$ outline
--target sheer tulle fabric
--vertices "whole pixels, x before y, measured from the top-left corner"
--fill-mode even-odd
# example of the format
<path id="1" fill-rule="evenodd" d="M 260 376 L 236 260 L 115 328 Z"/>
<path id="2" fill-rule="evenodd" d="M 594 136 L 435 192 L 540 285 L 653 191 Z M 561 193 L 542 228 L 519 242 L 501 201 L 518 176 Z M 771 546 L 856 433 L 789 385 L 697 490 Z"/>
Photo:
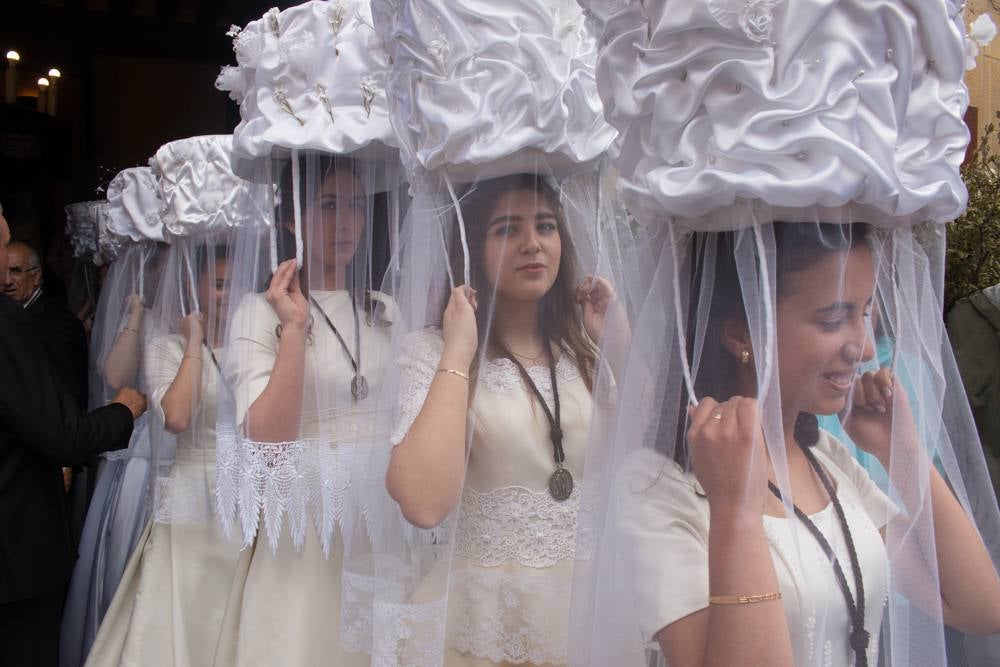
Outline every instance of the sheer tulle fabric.
<path id="1" fill-rule="evenodd" d="M 992 639 L 971 638 L 947 642 L 931 504 L 932 475 L 939 470 L 996 561 L 1000 523 L 980 449 L 944 331 L 941 314 L 943 231 L 934 225 L 889 227 L 858 224 L 850 207 L 841 210 L 842 224 L 816 223 L 828 210 L 787 223 L 773 223 L 767 207 L 757 204 L 717 222 L 733 232 L 694 233 L 678 222 L 642 230 L 642 243 L 629 266 L 639 285 L 631 350 L 616 413 L 593 438 L 594 454 L 588 453 L 587 483 L 595 489 L 595 512 L 586 518 L 597 550 L 589 562 L 577 568 L 571 632 L 574 664 L 624 664 L 659 652 L 653 637 L 667 625 L 709 606 L 708 500 L 692 460 L 687 404 L 708 398 L 722 402 L 737 394 L 756 398 L 771 476 L 785 502 L 770 497 L 762 519 L 782 595 L 796 665 L 854 665 L 851 643 L 852 621 L 830 562 L 791 507 L 807 496 L 794 494 L 788 465 L 790 448 L 808 447 L 833 482 L 855 547 L 865 591 L 868 664 L 939 665 L 966 654 L 971 664 L 989 664 Z M 829 503 L 810 516 L 829 542 L 857 599 L 847 535 Z M 860 399 L 862 373 L 881 371 L 895 378 L 883 412 Z M 723 342 L 734 321 L 744 328 L 746 352 Z M 852 455 L 855 445 L 867 451 L 867 470 Z M 789 410 L 805 424 L 790 430 Z M 730 223 L 756 216 L 758 221 L 742 227 Z M 744 502 L 760 502 L 758 494 L 747 494 Z M 829 430 L 816 430 L 814 414 Z"/>
<path id="2" fill-rule="evenodd" d="M 441 182 L 439 188 L 418 191 L 402 229 L 395 293 L 399 314 L 393 330 L 393 361 L 379 397 L 377 423 L 381 435 L 366 486 L 379 496 L 371 506 L 372 552 L 349 551 L 344 577 L 345 640 L 372 654 L 373 664 L 568 664 L 571 584 L 575 563 L 590 556 L 593 546 L 578 532 L 577 519 L 591 501 L 590 487 L 584 482 L 585 456 L 595 416 L 614 402 L 614 383 L 607 363 L 580 355 L 579 341 L 589 341 L 574 290 L 589 275 L 619 275 L 622 258 L 616 235 L 608 230 L 625 220 L 614 204 L 613 180 L 595 171 L 556 176 L 538 159 L 530 173 L 460 184 Z M 456 507 L 430 527 L 420 527 L 407 518 L 407 502 L 387 495 L 386 474 L 396 448 L 402 446 L 427 403 L 429 391 L 445 367 L 442 317 L 453 287 L 467 284 L 474 288 L 479 342 L 470 374 L 467 422 L 452 436 L 465 445 L 464 480 Z M 547 298 L 566 300 L 557 322 L 546 319 L 546 331 L 573 331 L 576 338 L 553 340 L 566 468 L 577 481 L 568 499 L 555 499 L 548 486 L 556 466 L 548 422 L 526 379 L 535 385 L 552 411 L 555 397 L 547 358 L 524 361 L 526 377 L 501 346 L 509 304 L 495 289 L 497 277 L 489 275 L 484 258 L 488 235 L 499 233 L 493 221 L 511 217 L 510 229 L 534 229 L 538 221 L 521 217 L 527 211 L 556 213 L 562 255 L 538 260 L 559 267 L 558 293 Z M 519 239 L 497 244 L 522 263 Z M 522 194 L 524 208 L 506 208 L 504 196 Z M 448 482 L 429 478 L 428 487 Z M 490 264 L 497 272 L 513 268 Z"/>

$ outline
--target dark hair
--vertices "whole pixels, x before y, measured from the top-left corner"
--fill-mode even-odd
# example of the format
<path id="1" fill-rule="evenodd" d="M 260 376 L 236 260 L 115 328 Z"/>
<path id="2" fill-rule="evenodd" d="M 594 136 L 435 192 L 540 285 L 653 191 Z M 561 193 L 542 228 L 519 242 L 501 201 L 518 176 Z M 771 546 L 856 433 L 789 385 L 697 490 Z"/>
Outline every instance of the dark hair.
<path id="1" fill-rule="evenodd" d="M 543 178 L 535 174 L 522 173 L 483 181 L 468 189 L 460 198 L 469 249 L 471 287 L 478 292 L 480 303 L 490 303 L 493 299 L 492 286 L 485 272 L 483 258 L 490 218 L 502 196 L 512 192 L 525 191 L 533 192 L 544 200 L 554 212 L 562 247 L 559 272 L 551 289 L 541 299 L 540 324 L 544 335 L 572 358 L 584 379 L 586 386 L 591 390 L 597 354 L 595 345 L 585 333 L 581 313 L 575 302 L 576 260 L 571 237 L 567 231 L 564 212 L 559 195 Z M 480 308 L 476 314 L 480 349 L 485 350 L 491 345 L 497 349 L 507 352 L 501 343 L 493 339 L 489 318 L 489 308 Z M 449 259 L 453 275 L 462 276 L 464 267 L 462 248 L 456 231 L 451 239 Z M 456 216 L 454 227 L 458 225 Z"/>
<path id="2" fill-rule="evenodd" d="M 700 358 L 713 362 L 701 366 L 693 381 L 697 397 L 708 396 L 722 403 L 739 393 L 740 361 L 723 345 L 722 334 L 726 324 L 736 321 L 745 323 L 747 316 L 736 258 L 737 248 L 754 241 L 750 231 L 695 234 L 687 260 L 690 296 L 686 328 L 688 360 L 693 358 L 695 341 L 699 328 L 705 332 Z M 776 296 L 779 300 L 794 283 L 789 277 L 814 265 L 828 254 L 846 252 L 868 242 L 871 233 L 869 224 L 796 223 L 776 222 L 762 230 L 773 232 L 775 255 L 769 259 L 773 268 Z M 682 393 L 673 458 L 684 467 L 688 467 L 685 410 L 690 400 L 686 386 Z M 818 437 L 818 427 L 815 415 L 803 413 L 796 418 L 796 436 L 801 445 L 814 445 Z M 710 295 L 707 313 L 699 312 L 698 303 L 703 291 Z M 707 258 L 714 258 L 714 269 L 708 273 L 713 262 L 706 262 Z"/>

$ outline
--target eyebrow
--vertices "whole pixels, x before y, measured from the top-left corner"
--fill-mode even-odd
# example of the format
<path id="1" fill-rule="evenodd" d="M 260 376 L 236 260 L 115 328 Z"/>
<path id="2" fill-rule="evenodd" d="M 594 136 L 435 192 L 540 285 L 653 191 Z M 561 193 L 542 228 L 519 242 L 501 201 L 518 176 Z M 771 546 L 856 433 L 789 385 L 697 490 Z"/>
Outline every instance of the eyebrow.
<path id="1" fill-rule="evenodd" d="M 504 215 L 493 219 L 490 223 L 488 227 L 502 223 L 519 223 L 524 221 L 523 216 L 515 215 Z M 535 221 L 550 220 L 555 220 L 556 218 L 555 213 L 545 212 L 541 212 L 535 215 Z"/>
<path id="2" fill-rule="evenodd" d="M 856 304 L 849 302 L 837 302 L 816 310 L 816 314 L 830 314 L 834 312 L 842 310 L 850 312 L 857 308 Z M 870 297 L 864 304 L 864 308 L 868 308 L 873 302 L 873 298 Z"/>

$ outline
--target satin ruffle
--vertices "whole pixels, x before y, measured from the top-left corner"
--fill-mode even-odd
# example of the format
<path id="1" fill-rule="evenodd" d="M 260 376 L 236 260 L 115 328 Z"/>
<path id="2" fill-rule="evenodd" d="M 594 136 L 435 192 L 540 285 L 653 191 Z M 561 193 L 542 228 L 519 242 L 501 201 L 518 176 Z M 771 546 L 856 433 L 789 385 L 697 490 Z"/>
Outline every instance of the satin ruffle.
<path id="1" fill-rule="evenodd" d="M 107 195 L 110 220 L 109 227 L 112 232 L 137 242 L 142 240 L 163 241 L 163 222 L 160 215 L 161 203 L 157 187 L 157 176 L 150 167 L 136 167 L 123 170 L 114 177 L 108 186 Z"/>
<path id="2" fill-rule="evenodd" d="M 250 187 L 248 183 L 234 174 L 231 168 L 232 137 L 228 135 L 208 135 L 169 142 L 158 149 L 153 161 L 160 176 L 159 187 L 164 228 L 171 237 L 200 235 L 226 230 L 251 220 L 258 221 L 263 219 L 262 208 L 255 199 L 256 190 Z"/>
<path id="3" fill-rule="evenodd" d="M 615 131 L 605 122 L 594 79 L 595 43 L 587 28 L 582 13 L 572 0 L 509 0 L 503 3 L 487 0 L 471 0 L 461 3 L 444 0 L 377 0 L 371 4 L 376 26 L 388 50 L 390 63 L 388 89 L 393 124 L 400 139 L 403 162 L 413 184 L 427 172 L 444 167 L 453 178 L 464 181 L 530 169 L 542 157 L 554 172 L 572 172 L 599 157 L 611 143 Z"/>
<path id="4" fill-rule="evenodd" d="M 669 216 L 694 218 L 750 200 L 762 200 L 776 209 L 833 208 L 852 203 L 879 215 L 881 223 L 945 222 L 961 215 L 968 197 L 959 170 L 970 135 L 962 119 L 969 102 L 964 80 L 962 12 L 947 0 L 707 0 L 703 1 L 579 0 L 594 17 L 601 44 L 597 67 L 598 86 L 609 122 L 620 132 L 613 149 L 631 211 L 645 223 Z"/>

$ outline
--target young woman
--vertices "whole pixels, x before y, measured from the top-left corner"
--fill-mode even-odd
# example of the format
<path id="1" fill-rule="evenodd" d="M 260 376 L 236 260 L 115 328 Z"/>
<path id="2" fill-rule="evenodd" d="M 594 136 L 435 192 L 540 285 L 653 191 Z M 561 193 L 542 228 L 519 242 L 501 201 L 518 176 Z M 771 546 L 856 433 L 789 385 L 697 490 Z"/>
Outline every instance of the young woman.
<path id="1" fill-rule="evenodd" d="M 582 496 L 583 457 L 592 413 L 592 390 L 599 363 L 595 345 L 609 320 L 619 329 L 625 326 L 609 282 L 589 279 L 576 286 L 575 255 L 558 194 L 540 176 L 522 173 L 479 183 L 460 199 L 470 247 L 471 284 L 454 288 L 441 318 L 441 330 L 423 330 L 408 335 L 401 356 L 400 416 L 385 484 L 408 521 L 421 529 L 435 528 L 458 509 L 451 557 L 431 569 L 413 597 L 447 576 L 446 665 L 567 663 L 569 590 L 577 548 L 576 519 Z M 461 259 L 452 254 L 453 273 L 461 275 Z M 415 650 L 402 659 L 416 659 Z"/>
<path id="2" fill-rule="evenodd" d="M 156 481 L 154 514 L 132 557 L 88 657 L 87 665 L 142 665 L 165 661 L 175 665 L 200 665 L 212 663 L 230 587 L 239 555 L 239 541 L 227 541 L 214 515 L 212 504 L 215 484 L 216 412 L 222 379 L 217 359 L 226 325 L 221 317 L 227 313 L 227 244 L 199 243 L 194 253 L 183 238 L 172 247 L 165 276 L 188 276 L 184 271 L 188 262 L 196 268 L 195 299 L 160 297 L 161 301 L 197 303 L 199 310 L 174 320 L 170 328 L 175 331 L 153 337 L 146 349 L 144 368 L 159 421 L 153 428 L 154 450 L 171 447 L 173 464 Z M 191 287 L 164 278 L 164 288 L 187 292 Z M 164 465 L 158 454 L 154 451 L 157 467 Z M 162 429 L 174 437 L 154 435 Z"/>
<path id="3" fill-rule="evenodd" d="M 706 234 L 694 245 L 701 251 L 692 308 L 689 345 L 703 331 L 704 344 L 694 384 L 698 405 L 687 409 L 686 441 L 682 433 L 671 461 L 649 448 L 629 455 L 619 473 L 617 521 L 622 558 L 630 575 L 639 619 L 647 640 L 657 640 L 670 667 L 742 664 L 791 665 L 878 665 L 883 612 L 890 590 L 889 555 L 883 540 L 895 521 L 908 521 L 927 508 L 932 512 L 933 535 L 911 536 L 893 556 L 895 587 L 932 618 L 937 607 L 948 625 L 976 634 L 1000 631 L 1000 581 L 975 527 L 925 453 L 904 390 L 888 369 L 862 370 L 875 354 L 870 325 L 878 260 L 866 225 L 774 224 L 774 344 L 766 351 L 746 313 L 757 313 L 754 292 L 741 287 L 747 264 L 737 270 L 736 233 Z M 885 467 L 909 466 L 910 473 L 893 476 L 896 503 L 879 490 L 841 442 L 817 427 L 816 415 L 840 414 L 846 433 Z M 764 354 L 772 353 L 779 396 L 760 397 Z M 780 420 L 761 421 L 766 400 L 780 406 Z M 940 592 L 918 585 L 936 566 Z M 791 492 L 792 513 L 787 512 L 781 489 Z M 903 562 L 910 554 L 930 556 L 926 562 Z"/>
<path id="4" fill-rule="evenodd" d="M 367 658 L 344 651 L 340 638 L 341 576 L 345 515 L 355 516 L 356 488 L 350 480 L 355 455 L 371 437 L 373 398 L 389 361 L 390 302 L 386 296 L 371 290 L 372 204 L 359 163 L 347 158 L 313 152 L 299 157 L 300 183 L 294 186 L 287 163 L 281 184 L 282 204 L 276 215 L 284 235 L 278 251 L 294 255 L 297 240 L 302 244 L 302 268 L 298 271 L 295 258 L 281 262 L 264 294 L 251 294 L 237 303 L 224 364 L 235 398 L 235 425 L 240 435 L 234 463 L 245 477 L 233 490 L 239 494 L 245 539 L 249 541 L 235 576 L 217 658 L 218 664 L 363 664 Z M 300 227 L 295 224 L 295 206 L 299 207 Z"/>

